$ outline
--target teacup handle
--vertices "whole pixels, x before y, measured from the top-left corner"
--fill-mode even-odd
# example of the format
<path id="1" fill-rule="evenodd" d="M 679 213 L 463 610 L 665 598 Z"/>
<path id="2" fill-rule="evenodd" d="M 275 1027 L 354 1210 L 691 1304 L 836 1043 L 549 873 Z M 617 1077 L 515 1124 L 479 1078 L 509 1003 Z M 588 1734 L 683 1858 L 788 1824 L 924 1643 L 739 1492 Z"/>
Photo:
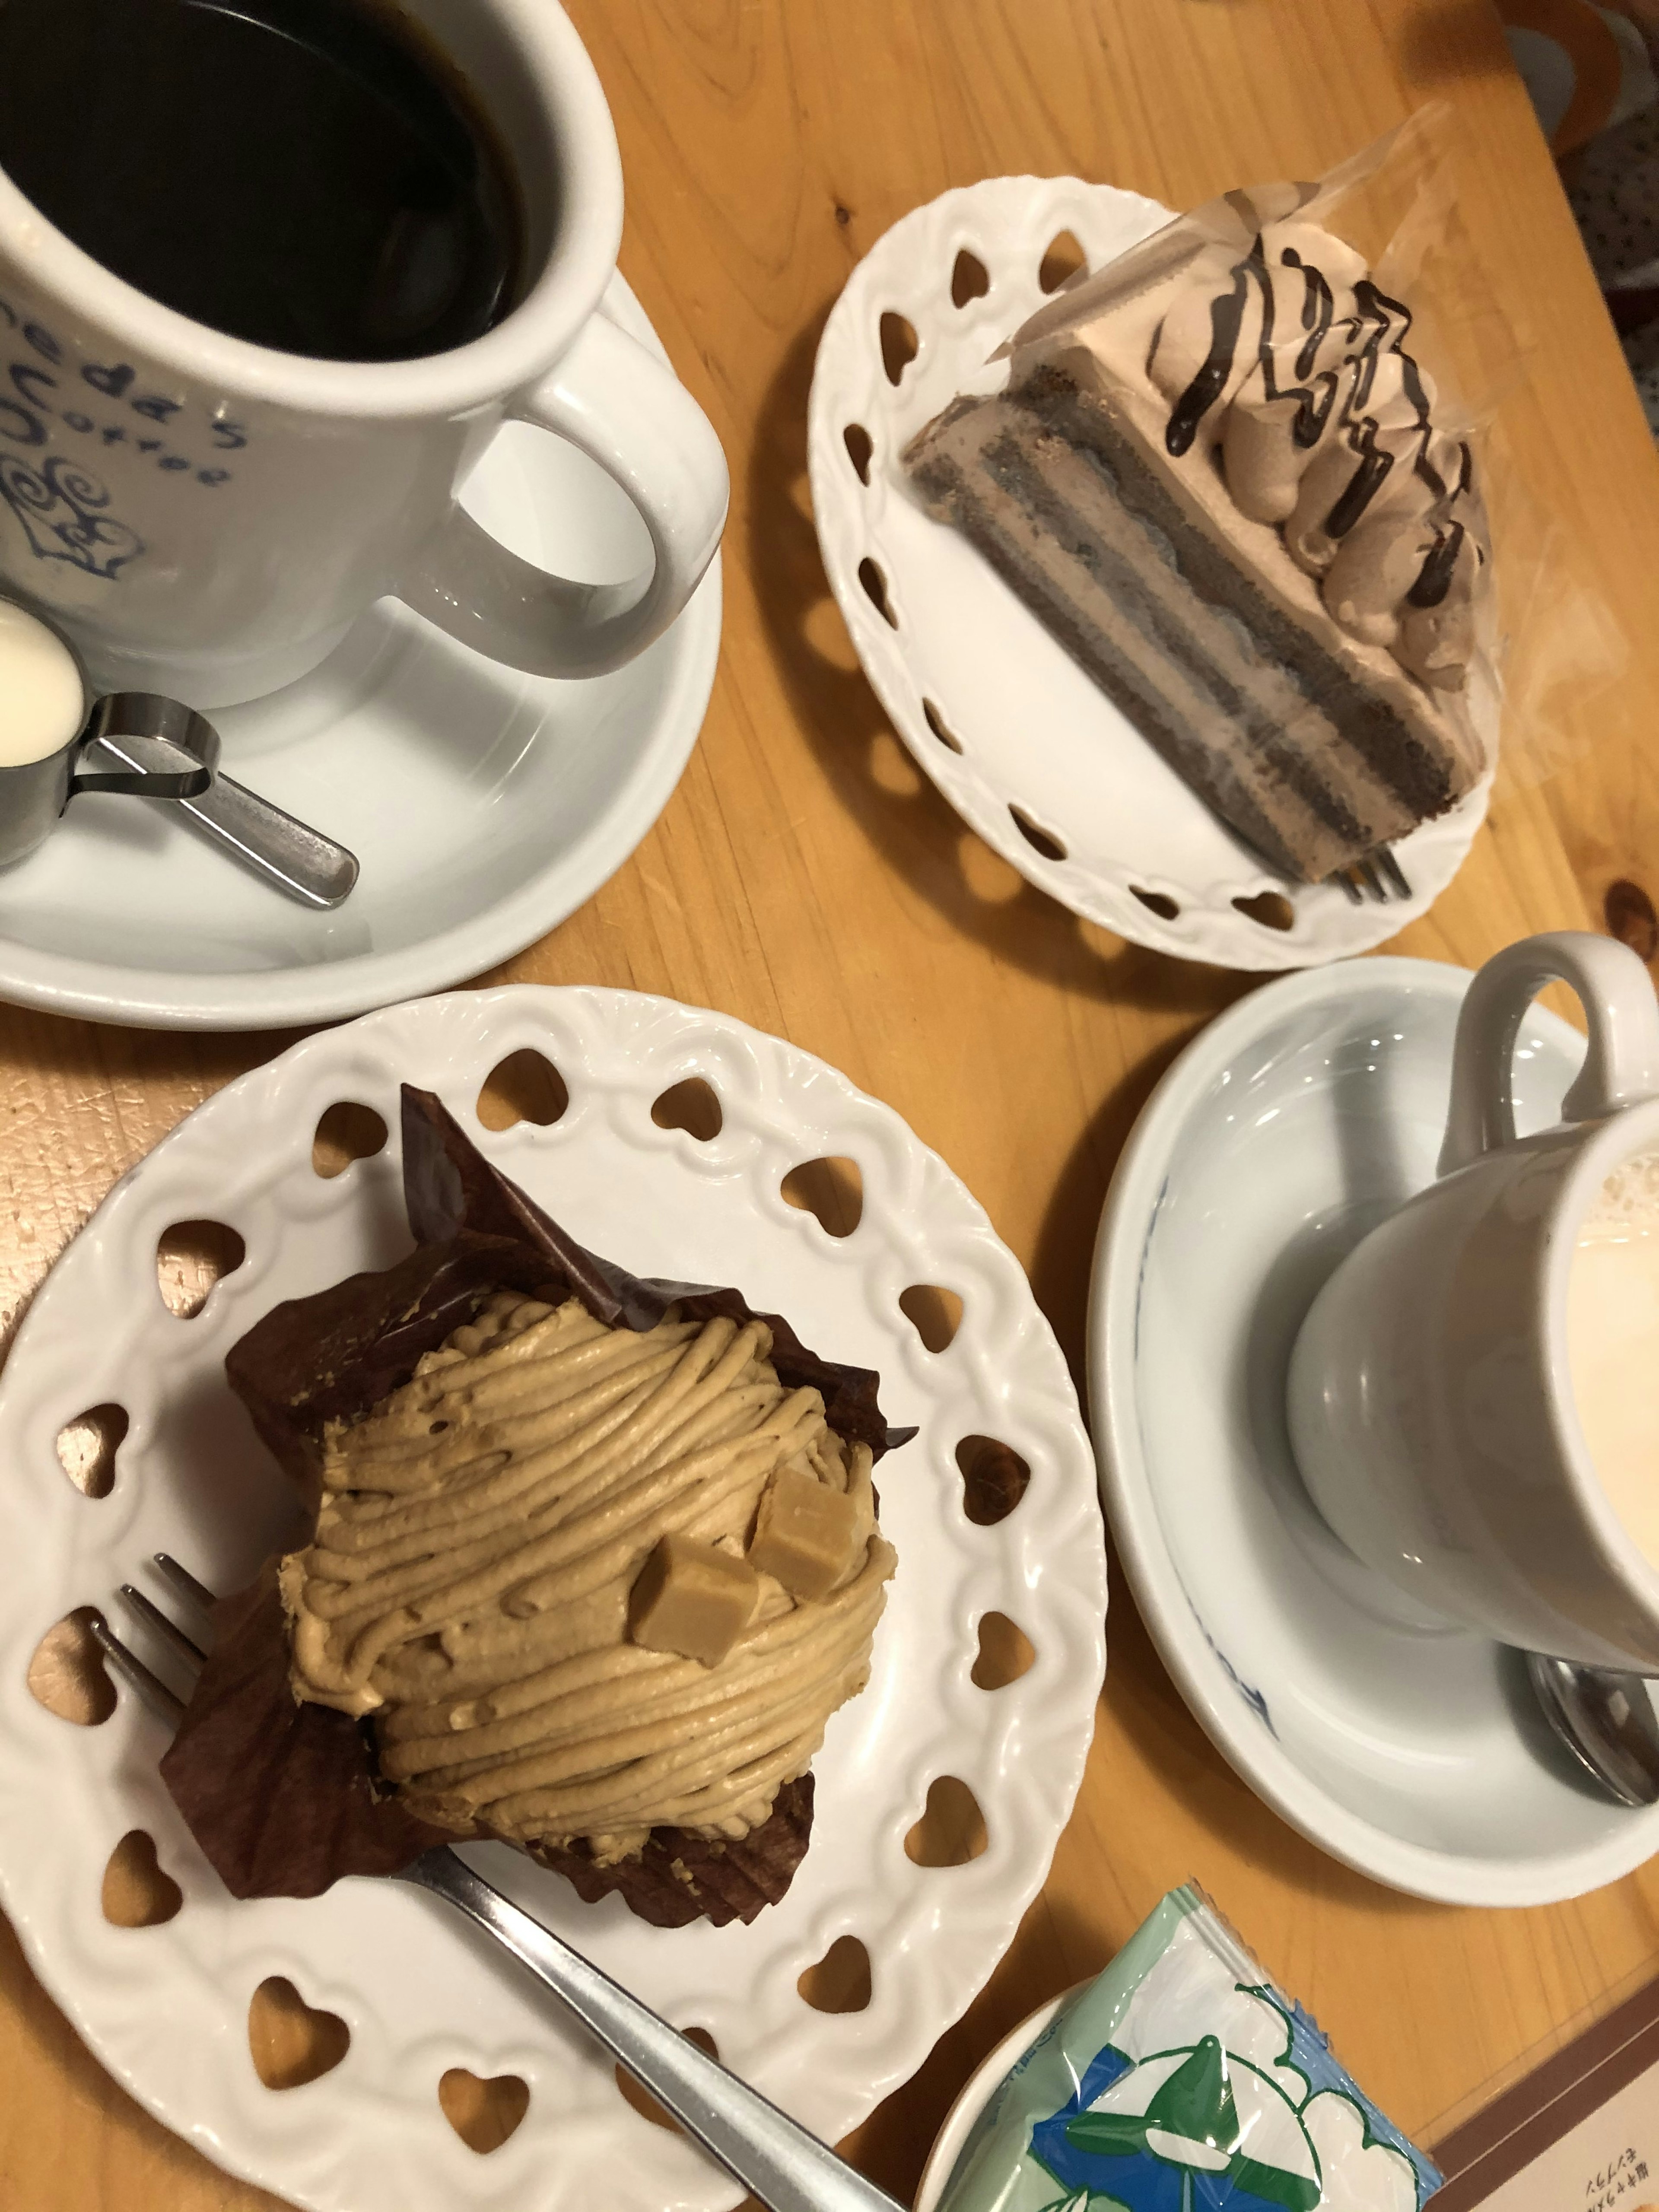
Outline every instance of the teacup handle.
<path id="1" fill-rule="evenodd" d="M 651 538 L 655 560 L 651 572 L 620 585 L 580 584 L 550 574 L 508 550 L 456 504 L 397 595 L 449 634 L 495 660 L 544 677 L 586 678 L 617 669 L 653 641 L 681 613 L 719 546 L 730 493 L 720 443 L 700 407 L 663 362 L 599 312 L 592 316 L 565 356 L 543 380 L 507 405 L 507 416 L 552 432 L 578 447 L 614 478 L 638 510 Z"/>
<path id="2" fill-rule="evenodd" d="M 1492 957 L 1474 976 L 1461 1010 L 1455 1042 L 1449 1117 L 1437 1169 L 1442 1176 L 1515 1139 L 1513 1058 L 1521 1025 L 1534 999 L 1552 981 L 1564 981 L 1576 993 L 1586 1013 L 1589 1045 L 1583 1065 L 1561 1103 L 1565 1121 L 1594 1121 L 1659 1093 L 1659 1003 L 1646 968 L 1633 951 L 1617 941 L 1584 932 L 1545 933 L 1517 942 Z"/>

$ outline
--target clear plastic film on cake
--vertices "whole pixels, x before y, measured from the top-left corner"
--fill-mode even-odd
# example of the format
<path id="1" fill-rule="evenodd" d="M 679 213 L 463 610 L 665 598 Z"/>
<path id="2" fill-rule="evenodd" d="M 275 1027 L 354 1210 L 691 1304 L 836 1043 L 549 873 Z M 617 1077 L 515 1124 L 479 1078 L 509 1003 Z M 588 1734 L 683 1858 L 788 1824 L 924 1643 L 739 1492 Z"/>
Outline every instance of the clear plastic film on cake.
<path id="1" fill-rule="evenodd" d="M 1000 348 L 1017 383 L 1042 364 L 1076 358 L 1109 320 L 1133 326 L 1136 301 L 1186 270 L 1231 269 L 1261 254 L 1263 237 L 1281 239 L 1296 260 L 1298 234 L 1323 234 L 1340 266 L 1307 270 L 1308 300 L 1358 280 L 1364 343 L 1378 356 L 1402 352 L 1421 374 L 1421 388 L 1396 392 L 1397 365 L 1382 410 L 1383 457 L 1355 449 L 1345 471 L 1293 463 L 1303 496 L 1287 505 L 1273 469 L 1325 401 L 1316 308 L 1289 318 L 1262 343 L 1251 328 L 1251 362 L 1206 393 L 1201 356 L 1180 391 L 1176 371 L 1193 333 L 1147 329 L 1166 354 L 1160 380 L 1176 412 L 1211 410 L 1206 429 L 1241 511 L 1279 522 L 1292 558 L 1322 578 L 1328 606 L 1358 574 L 1357 636 L 1384 645 L 1443 702 L 1468 700 L 1472 736 L 1491 761 L 1498 726 L 1506 771 L 1526 784 L 1542 781 L 1583 748 L 1582 705 L 1611 684 L 1628 660 L 1628 647 L 1570 529 L 1523 475 L 1504 427 L 1504 410 L 1525 384 L 1532 337 L 1523 307 L 1500 296 L 1459 213 L 1455 181 L 1458 149 L 1454 111 L 1436 101 L 1316 180 L 1279 180 L 1228 192 L 1184 214 L 1094 274 L 1080 273 Z M 1377 561 L 1306 524 L 1324 483 L 1365 496 L 1367 463 L 1420 455 L 1423 467 L 1396 471 L 1381 508 L 1414 497 L 1422 513 L 1415 538 L 1381 575 Z M 1230 404 L 1247 382 L 1261 405 Z M 1425 434 L 1409 445 L 1406 433 L 1418 417 Z M 1469 457 L 1465 482 L 1456 474 L 1459 449 Z"/>

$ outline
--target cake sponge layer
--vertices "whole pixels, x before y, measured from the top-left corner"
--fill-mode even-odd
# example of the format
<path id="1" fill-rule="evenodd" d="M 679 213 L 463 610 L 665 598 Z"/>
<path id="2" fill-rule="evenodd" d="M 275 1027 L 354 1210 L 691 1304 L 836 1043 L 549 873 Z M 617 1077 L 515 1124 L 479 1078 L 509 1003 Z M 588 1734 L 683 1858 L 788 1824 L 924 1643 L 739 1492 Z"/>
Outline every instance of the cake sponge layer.
<path id="1" fill-rule="evenodd" d="M 1228 514 L 1212 513 L 1204 486 L 1154 450 L 1130 411 L 1046 364 L 1003 396 L 957 401 L 920 434 L 905 455 L 910 477 L 931 513 L 960 528 L 1160 754 L 1250 849 L 1291 880 L 1316 882 L 1456 803 L 1477 781 L 1482 764 L 1458 708 L 1449 712 L 1382 651 L 1358 644 L 1335 626 L 1271 530 L 1237 515 L 1218 478 L 1213 492 Z"/>

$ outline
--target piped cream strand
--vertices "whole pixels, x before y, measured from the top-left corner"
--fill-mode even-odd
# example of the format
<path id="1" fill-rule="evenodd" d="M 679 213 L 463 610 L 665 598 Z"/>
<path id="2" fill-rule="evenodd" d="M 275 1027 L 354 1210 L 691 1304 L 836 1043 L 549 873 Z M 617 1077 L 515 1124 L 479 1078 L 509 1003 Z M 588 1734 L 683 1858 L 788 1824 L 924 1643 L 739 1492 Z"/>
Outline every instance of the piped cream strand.
<path id="1" fill-rule="evenodd" d="M 805 1769 L 831 1712 L 863 1685 L 895 1556 L 876 1527 L 869 1452 L 829 1431 L 820 1394 L 780 1384 L 763 1324 L 667 1320 L 645 1333 L 605 1328 L 574 1298 L 557 1307 L 501 1291 L 363 1421 L 325 1437 L 323 1502 L 312 1545 L 282 1563 L 296 1697 L 376 1717 L 384 1776 L 422 1815 L 460 1831 L 477 1822 L 526 1842 L 589 1839 L 603 1856 L 634 1848 L 653 1826 L 683 1825 L 737 1838 L 766 1818 L 781 1783 Z M 664 1534 L 684 1530 L 741 1559 L 763 1491 L 786 1464 L 853 1500 L 857 1549 L 836 1588 L 803 1601 L 763 1574 L 750 1623 L 718 1666 L 639 1647 L 628 1639 L 629 1596 L 641 1567 Z"/>

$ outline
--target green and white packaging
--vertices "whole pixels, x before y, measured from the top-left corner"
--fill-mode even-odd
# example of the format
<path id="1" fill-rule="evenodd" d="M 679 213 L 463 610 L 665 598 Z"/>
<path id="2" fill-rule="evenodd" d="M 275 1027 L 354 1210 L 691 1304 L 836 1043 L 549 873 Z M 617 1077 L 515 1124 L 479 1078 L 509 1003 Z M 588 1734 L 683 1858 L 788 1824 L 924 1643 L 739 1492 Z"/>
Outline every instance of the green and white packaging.
<path id="1" fill-rule="evenodd" d="M 1278 1990 L 1194 1886 L 1170 1892 L 1103 1974 L 1071 1997 L 991 2097 L 967 2138 L 939 2203 L 939 2212 L 1418 2212 L 1442 2179 L 1437 2170 L 1370 2102 L 1336 2060 L 1311 2017 Z"/>

